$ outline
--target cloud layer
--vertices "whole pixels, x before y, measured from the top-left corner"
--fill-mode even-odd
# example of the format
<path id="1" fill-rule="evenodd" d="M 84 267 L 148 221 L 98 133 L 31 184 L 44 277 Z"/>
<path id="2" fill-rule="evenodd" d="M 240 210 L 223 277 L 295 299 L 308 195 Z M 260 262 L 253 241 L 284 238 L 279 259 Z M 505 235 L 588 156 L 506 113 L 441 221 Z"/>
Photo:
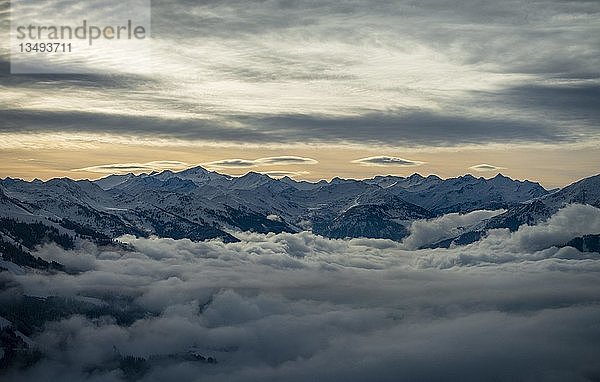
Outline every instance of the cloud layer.
<path id="1" fill-rule="evenodd" d="M 8 375 L 14 381 L 48 378 L 105 381 L 119 380 L 121 371 L 106 366 L 117 348 L 120 353 L 142 357 L 183 353 L 190 349 L 217 358 L 218 364 L 197 363 L 176 358 L 156 362 L 142 380 L 219 381 L 346 381 L 448 380 L 514 380 L 587 381 L 598 375 L 600 295 L 600 261 L 597 254 L 583 254 L 574 249 L 552 247 L 570 236 L 599 230 L 600 209 L 574 205 L 563 210 L 539 227 L 525 227 L 514 233 L 498 229 L 479 242 L 460 248 L 408 251 L 402 243 L 373 239 L 330 240 L 305 232 L 294 234 L 238 234 L 242 242 L 226 244 L 217 241 L 194 243 L 188 240 L 122 238 L 137 249 L 132 252 L 111 251 L 88 245 L 72 252 L 47 245 L 38 252 L 42 257 L 63 262 L 72 273 L 10 275 L 0 274 L 6 288 L 0 297 L 18 294 L 92 297 L 109 303 L 119 296 L 145 313 L 132 323 L 120 325 L 111 317 L 89 318 L 76 315 L 48 324 L 34 339 L 49 355 L 35 367 Z M 473 222 L 484 215 L 460 218 Z M 105 368 L 92 368 L 101 363 Z"/>
<path id="2" fill-rule="evenodd" d="M 600 93 L 599 28 L 596 21 L 600 6 L 597 2 L 514 1 L 490 3 L 472 0 L 460 3 L 442 2 L 377 1 L 373 3 L 299 0 L 293 4 L 274 0 L 246 2 L 195 2 L 180 0 L 175 2 L 153 1 L 153 64 L 157 71 L 151 77 L 118 73 L 84 76 L 8 76 L 8 56 L 1 56 L 2 82 L 2 134 L 57 132 L 125 135 L 171 140 L 264 144 L 299 143 L 349 143 L 374 146 L 452 146 L 495 143 L 521 144 L 542 143 L 551 145 L 598 140 L 598 98 Z M 8 25 L 9 12 L 3 12 L 3 22 Z M 106 12 L 90 7 L 89 12 Z M 54 9 L 53 1 L 44 6 Z"/>

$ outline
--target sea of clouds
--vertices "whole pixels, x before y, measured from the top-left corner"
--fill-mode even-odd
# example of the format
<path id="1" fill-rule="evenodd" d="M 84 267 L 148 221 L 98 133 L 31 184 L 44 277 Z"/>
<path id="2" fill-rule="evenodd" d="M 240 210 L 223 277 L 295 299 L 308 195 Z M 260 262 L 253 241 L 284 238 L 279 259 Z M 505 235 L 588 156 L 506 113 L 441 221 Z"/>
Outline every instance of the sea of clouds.
<path id="1" fill-rule="evenodd" d="M 600 232 L 600 210 L 590 206 L 570 205 L 539 226 L 523 226 L 518 231 L 494 230 L 478 242 L 458 248 L 414 250 L 429 237 L 437 240 L 452 229 L 449 219 L 461 225 L 491 216 L 490 212 L 464 217 L 451 216 L 412 224 L 411 235 L 402 243 L 377 239 L 330 240 L 307 232 L 274 234 L 237 233 L 241 243 L 122 237 L 135 251 L 103 250 L 89 244 L 70 252 L 49 244 L 38 251 L 41 257 L 63 263 L 70 273 L 0 274 L 4 288 L 0 296 L 15 295 L 85 297 L 102 304 L 118 295 L 148 314 L 129 325 L 119 325 L 113 317 L 88 318 L 78 315 L 49 323 L 33 339 L 47 356 L 34 367 L 8 374 L 8 381 L 59 380 L 119 381 L 123 376 L 120 370 L 89 369 L 114 357 L 115 351 L 148 359 L 152 356 L 184 353 L 191 349 L 218 361 L 213 365 L 176 358 L 156 363 L 143 377 L 144 381 L 478 381 L 599 381 L 600 377 L 600 258 L 598 253 L 582 253 L 571 247 L 556 247 L 575 236 Z"/>

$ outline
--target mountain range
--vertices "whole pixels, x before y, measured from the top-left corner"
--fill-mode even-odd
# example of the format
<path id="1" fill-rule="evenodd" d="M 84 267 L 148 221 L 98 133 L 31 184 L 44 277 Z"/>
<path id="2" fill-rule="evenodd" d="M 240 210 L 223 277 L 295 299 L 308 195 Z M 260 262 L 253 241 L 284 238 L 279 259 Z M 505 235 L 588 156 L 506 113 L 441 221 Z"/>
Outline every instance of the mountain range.
<path id="1" fill-rule="evenodd" d="M 460 235 L 446 239 L 432 246 L 445 246 L 465 244 L 479 239 L 488 229 L 503 228 L 515 230 L 522 224 L 536 224 L 550 216 L 567 203 L 581 203 L 600 207 L 600 175 L 589 177 L 558 190 L 548 190 L 535 182 L 514 180 L 500 174 L 490 179 L 468 175 L 446 179 L 431 175 L 426 177 L 416 174 L 407 177 L 383 176 L 362 180 L 336 178 L 317 182 L 297 181 L 287 177 L 276 179 L 253 171 L 237 178 L 195 167 L 180 172 L 166 171 L 143 174 L 111 175 L 95 181 L 64 178 L 27 181 L 10 178 L 0 179 L 0 217 L 28 224 L 42 224 L 60 235 L 106 242 L 125 234 L 146 237 L 152 235 L 177 239 L 186 238 L 193 240 L 219 239 L 229 243 L 237 241 L 236 232 L 247 231 L 262 233 L 297 232 L 307 230 L 329 238 L 382 238 L 400 241 L 409 234 L 409 226 L 414 220 L 435 218 L 449 213 L 466 213 L 478 210 L 505 210 L 474 227 L 464 227 Z M 0 239 L 13 244 L 23 243 L 22 237 L 3 226 Z"/>

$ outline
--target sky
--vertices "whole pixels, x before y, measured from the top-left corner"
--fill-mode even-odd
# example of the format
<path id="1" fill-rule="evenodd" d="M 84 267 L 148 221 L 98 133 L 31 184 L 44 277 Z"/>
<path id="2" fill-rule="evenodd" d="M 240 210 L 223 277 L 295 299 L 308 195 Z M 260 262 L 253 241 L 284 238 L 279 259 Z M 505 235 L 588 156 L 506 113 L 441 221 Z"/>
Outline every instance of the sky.
<path id="1" fill-rule="evenodd" d="M 152 1 L 151 50 L 141 66 L 104 67 L 102 61 L 90 59 L 82 64 L 94 69 L 92 74 L 10 74 L 10 52 L 5 42 L 0 52 L 0 177 L 41 178 L 64 177 L 93 179 L 113 173 L 179 169 L 199 165 L 235 176 L 251 171 L 311 180 L 336 177 L 363 178 L 381 174 L 409 175 L 415 172 L 450 177 L 468 173 L 489 178 L 499 172 L 514 178 L 539 181 L 546 187 L 559 187 L 599 172 L 600 144 L 600 3 L 596 1 L 335 1 L 331 0 L 201 1 Z M 105 10 L 69 0 L 44 1 L 50 16 L 56 8 L 76 5 L 88 16 Z M 0 0 L 0 22 L 7 41 L 10 24 L 10 3 Z"/>

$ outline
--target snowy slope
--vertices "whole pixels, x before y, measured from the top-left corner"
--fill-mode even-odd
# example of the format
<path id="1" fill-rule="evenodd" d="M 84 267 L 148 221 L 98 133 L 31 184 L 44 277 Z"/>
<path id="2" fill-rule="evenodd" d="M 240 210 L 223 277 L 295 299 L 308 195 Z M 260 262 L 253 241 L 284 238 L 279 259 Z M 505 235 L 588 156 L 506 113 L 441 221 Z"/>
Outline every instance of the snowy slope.
<path id="1" fill-rule="evenodd" d="M 509 228 L 514 231 L 522 224 L 534 225 L 547 219 L 561 208 L 568 204 L 574 203 L 589 204 L 600 208 L 600 175 L 596 175 L 588 178 L 583 179 L 555 192 L 525 203 L 514 206 L 505 213 L 494 218 L 487 224 L 486 228 Z"/>
<path id="2" fill-rule="evenodd" d="M 537 183 L 510 179 L 500 174 L 492 179 L 476 178 L 470 175 L 447 179 L 431 175 L 426 177 L 416 174 L 406 177 L 382 176 L 361 180 L 335 178 L 314 183 L 284 178 L 278 180 L 252 171 L 241 177 L 233 177 L 195 167 L 181 172 L 165 171 L 159 173 L 116 175 L 93 181 L 75 181 L 67 178 L 28 182 L 8 178 L 0 181 L 0 216 L 29 215 L 60 222 L 68 221 L 112 237 L 128 233 L 141 236 L 189 237 L 195 240 L 220 237 L 226 240 L 236 240 L 227 231 L 293 232 L 311 227 L 320 234 L 335 237 L 383 237 L 396 239 L 406 234 L 405 229 L 412 220 L 438 216 L 451 212 L 463 213 L 483 209 L 507 209 L 506 213 L 490 220 L 488 228 L 534 223 L 548 216 L 565 203 L 576 201 L 599 205 L 598 176 L 577 183 L 551 194 Z"/>
<path id="3" fill-rule="evenodd" d="M 386 189 L 386 192 L 392 192 L 408 202 L 421 206 L 437 214 L 443 214 L 453 212 L 468 212 L 481 209 L 492 209 L 506 208 L 513 204 L 536 198 L 548 193 L 539 183 L 513 180 L 499 174 L 492 179 L 476 178 L 470 175 L 443 180 L 437 177 L 432 176 L 425 178 L 414 175 L 408 178 L 404 178 Z"/>
<path id="4" fill-rule="evenodd" d="M 132 173 L 124 175 L 110 175 L 106 177 L 94 181 L 95 185 L 96 184 L 104 190 L 108 190 L 119 186 L 130 180 L 136 176 Z"/>

